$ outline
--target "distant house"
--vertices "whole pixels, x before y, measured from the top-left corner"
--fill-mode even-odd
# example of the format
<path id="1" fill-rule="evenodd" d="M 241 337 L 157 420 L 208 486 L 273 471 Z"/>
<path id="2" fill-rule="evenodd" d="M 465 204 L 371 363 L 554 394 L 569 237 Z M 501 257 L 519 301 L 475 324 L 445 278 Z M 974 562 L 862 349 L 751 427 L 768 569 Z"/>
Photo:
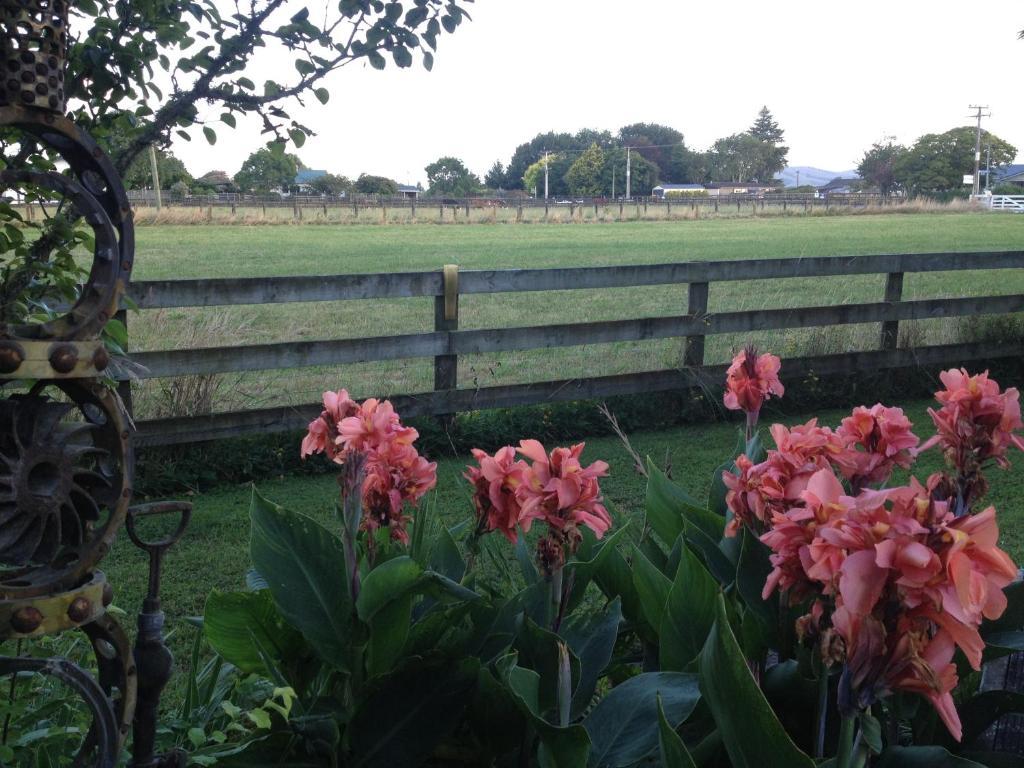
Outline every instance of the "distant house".
<path id="1" fill-rule="evenodd" d="M 699 195 L 703 195 L 708 192 L 702 184 L 661 184 L 653 188 L 652 194 L 655 198 L 662 199 L 685 196 Z"/>
<path id="2" fill-rule="evenodd" d="M 1017 186 L 1024 190 L 1024 164 L 1011 164 L 1001 168 L 993 169 L 991 186 L 1010 184 Z"/>
<path id="3" fill-rule="evenodd" d="M 311 184 L 315 179 L 328 175 L 326 171 L 313 169 L 304 168 L 298 170 L 294 179 L 293 186 L 299 194 L 307 193 L 313 191 Z"/>
<path id="4" fill-rule="evenodd" d="M 409 185 L 399 184 L 398 183 L 396 196 L 412 199 L 417 199 L 419 196 L 421 191 L 418 187 Z"/>
<path id="5" fill-rule="evenodd" d="M 848 178 L 836 177 L 824 185 L 817 187 L 817 191 L 819 195 L 826 196 L 830 194 L 847 194 L 859 191 L 859 187 L 864 181 L 859 178 Z"/>
<path id="6" fill-rule="evenodd" d="M 237 187 L 230 176 L 225 171 L 215 170 L 209 172 L 196 180 L 196 186 L 212 188 L 216 193 L 231 192 L 237 191 Z"/>
<path id="7" fill-rule="evenodd" d="M 710 196 L 751 195 L 761 195 L 774 189 L 776 189 L 776 185 L 753 182 L 712 182 L 706 185 L 707 193 Z"/>

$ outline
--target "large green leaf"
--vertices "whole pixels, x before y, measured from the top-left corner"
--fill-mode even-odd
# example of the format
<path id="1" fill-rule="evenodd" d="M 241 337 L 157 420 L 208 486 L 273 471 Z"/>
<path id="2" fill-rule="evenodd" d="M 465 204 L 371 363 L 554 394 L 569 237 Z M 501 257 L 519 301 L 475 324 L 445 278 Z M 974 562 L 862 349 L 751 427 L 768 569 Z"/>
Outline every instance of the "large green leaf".
<path id="1" fill-rule="evenodd" d="M 621 601 L 617 597 L 602 611 L 591 613 L 582 612 L 578 615 L 571 618 L 562 628 L 560 632 L 570 649 L 580 661 L 581 668 L 580 679 L 573 694 L 573 702 L 572 713 L 574 717 L 582 713 L 589 705 L 599 680 L 611 659 L 618 635 L 618 629 L 622 620 Z"/>
<path id="2" fill-rule="evenodd" d="M 345 764 L 360 767 L 419 765 L 460 722 L 467 703 L 472 699 L 478 683 L 479 663 L 476 659 L 464 659 L 456 663 L 446 660 L 426 662 L 419 660 L 404 667 L 381 681 L 372 693 L 361 702 L 346 731 L 353 759 Z"/>
<path id="3" fill-rule="evenodd" d="M 523 577 L 527 585 L 535 584 L 540 578 L 533 560 L 532 554 L 527 547 L 524 534 L 520 531 L 515 546 L 515 555 Z"/>
<path id="4" fill-rule="evenodd" d="M 742 542 L 736 576 L 736 587 L 748 608 L 764 625 L 768 637 L 776 637 L 780 621 L 779 612 L 779 599 L 777 593 L 766 599 L 762 598 L 764 587 L 772 568 L 769 548 L 747 529 L 741 531 Z"/>
<path id="5" fill-rule="evenodd" d="M 723 549 L 723 545 L 728 548 L 732 546 L 735 539 L 710 538 L 703 530 L 695 526 L 688 526 L 684 534 L 685 541 L 695 552 L 701 555 L 708 570 L 722 586 L 729 586 L 735 579 L 736 566 Z"/>
<path id="6" fill-rule="evenodd" d="M 657 631 L 661 625 L 665 607 L 672 584 L 670 580 L 650 562 L 638 547 L 634 546 L 632 554 L 633 576 L 633 584 L 639 599 L 644 618 Z"/>
<path id="7" fill-rule="evenodd" d="M 431 569 L 456 582 L 461 581 L 466 572 L 466 564 L 450 530 L 440 525 L 438 532 L 431 551 L 429 564 Z"/>
<path id="8" fill-rule="evenodd" d="M 783 728 L 752 676 L 728 621 L 724 596 L 720 595 L 716 602 L 716 619 L 700 657 L 700 672 L 701 690 L 717 725 L 734 768 L 813 768 L 815 762 L 797 747 Z"/>
<path id="9" fill-rule="evenodd" d="M 204 612 L 203 631 L 211 647 L 225 660 L 245 673 L 272 674 L 265 666 L 264 652 L 269 654 L 272 662 L 278 665 L 303 652 L 306 647 L 301 635 L 284 622 L 269 591 L 247 592 L 223 592 L 215 590 L 208 596 Z"/>
<path id="10" fill-rule="evenodd" d="M 492 758 L 519 747 L 523 742 L 526 717 L 513 695 L 494 675 L 488 668 L 481 668 L 479 676 L 478 690 L 466 714 L 479 742 L 488 752 Z M 481 764 L 491 764 L 487 761 L 481 760 Z"/>
<path id="11" fill-rule="evenodd" d="M 424 570 L 415 560 L 407 556 L 400 556 L 387 561 L 370 571 L 363 580 L 356 606 L 360 618 L 368 624 L 377 613 L 390 603 L 408 594 L 418 582 Z"/>
<path id="12" fill-rule="evenodd" d="M 517 666 L 517 655 L 512 653 L 499 660 L 497 666 L 500 678 L 512 695 L 523 714 L 529 718 L 541 741 L 540 764 L 543 768 L 585 768 L 590 747 L 590 740 L 586 729 L 580 725 L 561 727 L 552 724 L 543 717 L 540 702 L 540 678 L 535 671 Z"/>
<path id="13" fill-rule="evenodd" d="M 715 602 L 720 590 L 718 584 L 688 546 L 683 546 L 679 566 L 667 600 L 660 630 L 659 658 L 662 671 L 683 671 L 701 652 L 715 619 Z"/>
<path id="14" fill-rule="evenodd" d="M 679 486 L 674 483 L 649 460 L 647 462 L 649 477 L 647 488 L 646 507 L 647 521 L 665 545 L 670 547 L 687 524 L 698 527 L 709 537 L 717 541 L 722 535 L 725 522 L 724 518 L 712 512 L 698 502 Z"/>
<path id="15" fill-rule="evenodd" d="M 1024 713 L 1024 694 L 1003 690 L 990 690 L 978 694 L 972 697 L 963 705 L 959 709 L 963 730 L 963 743 L 970 744 L 1001 716 L 1008 713 Z"/>
<path id="16" fill-rule="evenodd" d="M 565 609 L 566 614 L 573 611 L 584 599 L 588 587 L 609 556 L 616 552 L 620 540 L 623 539 L 629 527 L 628 522 L 603 539 L 595 543 L 589 548 L 585 557 L 580 557 L 578 552 L 577 559 L 572 561 L 565 566 L 565 579 L 571 579 L 572 588 L 567 598 Z M 592 537 L 588 529 L 584 529 L 584 538 Z"/>
<path id="17" fill-rule="evenodd" d="M 880 756 L 877 763 L 877 768 L 986 768 L 983 764 L 961 757 L 953 755 L 943 748 L 936 746 L 916 746 L 912 747 L 891 747 L 885 750 Z"/>
<path id="18" fill-rule="evenodd" d="M 421 594 L 429 594 L 433 597 L 466 600 L 476 599 L 477 595 L 440 574 L 424 570 L 420 564 L 408 556 L 400 556 L 387 561 L 370 571 L 363 581 L 356 607 L 359 617 L 371 627 L 368 645 L 368 668 L 371 676 L 387 672 L 399 657 L 410 631 L 413 601 Z"/>
<path id="19" fill-rule="evenodd" d="M 659 743 L 659 752 L 662 768 L 696 768 L 694 761 L 682 740 L 668 721 L 659 694 L 658 701 Z"/>
<path id="20" fill-rule="evenodd" d="M 592 768 L 618 768 L 632 765 L 657 750 L 659 745 L 658 711 L 659 701 L 672 728 L 677 727 L 689 717 L 700 699 L 698 675 L 672 672 L 657 672 L 637 675 L 615 687 L 598 704 L 583 722 L 592 742 L 589 764 Z"/>
<path id="21" fill-rule="evenodd" d="M 515 647 L 519 652 L 518 661 L 525 667 L 537 673 L 540 681 L 538 693 L 539 713 L 544 714 L 556 710 L 558 703 L 558 685 L 560 662 L 559 644 L 563 641 L 558 635 L 539 626 L 525 616 L 516 637 Z M 569 654 L 571 683 L 570 692 L 575 690 L 581 678 L 581 666 L 579 658 L 570 650 Z"/>
<path id="22" fill-rule="evenodd" d="M 252 525 L 250 548 L 253 565 L 266 582 L 280 613 L 287 623 L 302 634 L 323 660 L 343 671 L 348 671 L 350 666 L 349 656 L 353 642 L 353 607 L 347 591 L 343 570 L 345 561 L 342 545 L 337 537 L 310 517 L 288 511 L 266 500 L 254 490 L 250 510 Z"/>
<path id="23" fill-rule="evenodd" d="M 595 571 L 594 579 L 603 594 L 610 600 L 617 597 L 621 599 L 623 614 L 628 621 L 643 625 L 640 630 L 651 635 L 650 640 L 655 640 L 655 630 L 651 630 L 643 621 L 642 608 L 632 578 L 632 571 L 619 549 L 613 549 L 603 558 L 599 568 Z"/>

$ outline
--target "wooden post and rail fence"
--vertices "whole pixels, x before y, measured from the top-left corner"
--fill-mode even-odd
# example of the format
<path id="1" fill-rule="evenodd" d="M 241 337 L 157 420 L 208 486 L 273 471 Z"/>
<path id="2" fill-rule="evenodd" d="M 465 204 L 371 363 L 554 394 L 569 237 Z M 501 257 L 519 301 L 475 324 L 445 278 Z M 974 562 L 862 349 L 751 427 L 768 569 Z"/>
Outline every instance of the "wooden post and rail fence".
<path id="1" fill-rule="evenodd" d="M 483 409 L 674 390 L 719 383 L 726 365 L 704 365 L 704 345 L 707 335 L 851 324 L 880 323 L 878 350 L 784 359 L 784 376 L 843 374 L 915 366 L 952 365 L 1024 354 L 1024 340 L 1007 343 L 966 343 L 897 348 L 900 321 L 1024 312 L 1024 294 L 902 300 L 903 276 L 908 273 L 1024 268 L 1024 251 L 861 255 L 546 269 L 460 270 L 450 265 L 436 271 L 345 275 L 143 281 L 131 284 L 130 297 L 143 310 L 170 308 L 433 297 L 435 303 L 434 328 L 425 332 L 368 338 L 283 342 L 133 353 L 132 359 L 146 368 L 143 378 L 152 378 L 335 365 L 424 357 L 434 359 L 434 390 L 390 397 L 404 416 L 446 415 Z M 464 295 L 664 285 L 688 284 L 688 307 L 679 315 L 537 326 L 466 329 L 459 328 L 459 297 Z M 457 388 L 460 355 L 660 339 L 682 338 L 684 350 L 680 368 L 479 388 Z M 886 274 L 884 293 L 876 302 L 708 313 L 711 285 L 721 282 Z M 322 410 L 318 403 L 301 406 L 286 406 L 139 421 L 139 442 L 142 446 L 194 442 L 303 427 Z"/>

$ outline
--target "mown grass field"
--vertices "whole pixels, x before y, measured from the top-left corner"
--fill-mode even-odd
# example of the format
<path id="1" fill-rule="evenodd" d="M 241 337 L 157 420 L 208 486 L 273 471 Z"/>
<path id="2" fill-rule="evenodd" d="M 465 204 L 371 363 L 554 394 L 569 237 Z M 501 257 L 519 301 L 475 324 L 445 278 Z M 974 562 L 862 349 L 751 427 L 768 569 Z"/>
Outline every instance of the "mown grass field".
<path id="1" fill-rule="evenodd" d="M 243 226 L 141 226 L 135 279 L 287 275 L 434 270 L 449 262 L 472 268 L 568 267 L 681 261 L 1022 248 L 1024 244 L 1024 217 L 983 213 L 921 214 L 754 218 L 661 222 L 470 226 L 395 225 Z M 160 349 L 374 336 L 425 331 L 433 328 L 433 307 L 430 299 L 402 299 L 179 310 L 146 311 L 130 317 L 133 348 Z M 324 389 L 345 386 L 360 396 L 426 391 L 432 384 L 432 361 L 422 359 L 277 372 L 254 372 L 194 380 L 174 392 L 167 381 L 153 381 L 136 388 L 137 416 L 184 414 L 209 401 L 215 410 L 313 402 Z M 686 309 L 686 285 L 463 297 L 461 304 L 461 328 L 507 327 L 681 314 Z M 460 359 L 460 386 L 469 387 L 670 368 L 679 364 L 682 341 L 673 339 L 472 356 Z M 883 298 L 884 275 L 717 284 L 711 287 L 710 311 L 871 301 Z M 757 334 L 751 339 L 785 357 L 874 348 L 878 339 L 877 323 L 836 329 L 800 329 Z M 1006 270 L 907 275 L 903 292 L 906 298 L 1014 293 L 1024 289 L 1024 273 Z M 902 324 L 903 345 L 957 341 L 975 332 L 958 321 L 946 319 Z M 710 337 L 706 360 L 721 361 L 749 338 Z"/>

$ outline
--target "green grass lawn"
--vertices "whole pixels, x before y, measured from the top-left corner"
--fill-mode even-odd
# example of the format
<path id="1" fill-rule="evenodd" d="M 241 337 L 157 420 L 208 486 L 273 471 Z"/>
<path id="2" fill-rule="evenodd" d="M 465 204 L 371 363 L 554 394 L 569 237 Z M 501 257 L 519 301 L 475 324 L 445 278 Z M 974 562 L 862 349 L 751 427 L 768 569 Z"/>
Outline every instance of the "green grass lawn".
<path id="1" fill-rule="evenodd" d="M 976 213 L 722 219 L 690 221 L 528 225 L 142 226 L 138 231 L 137 279 L 255 276 L 432 270 L 453 262 L 464 268 L 566 267 L 683 261 L 1021 248 L 1024 243 L 1024 217 Z M 433 304 L 428 298 L 385 301 L 356 301 L 141 312 L 130 320 L 133 347 L 138 350 L 374 336 L 426 331 L 433 328 Z M 344 386 L 362 396 L 428 391 L 432 384 L 432 361 L 419 359 L 354 365 L 225 375 L 191 383 L 203 391 L 172 391 L 165 380 L 137 386 L 136 405 L 139 418 L 187 412 L 206 399 L 218 410 L 314 402 L 323 389 Z M 467 296 L 461 302 L 461 328 L 503 327 L 669 315 L 685 312 L 687 287 L 680 285 L 614 289 Z M 459 385 L 470 387 L 670 368 L 680 364 L 681 339 L 660 340 L 466 356 L 460 359 Z M 711 287 L 710 311 L 874 301 L 883 297 L 884 276 L 862 276 L 727 283 Z M 834 329 L 801 329 L 708 338 L 707 361 L 724 361 L 735 347 L 751 339 L 785 357 L 874 348 L 878 340 L 877 323 Z M 1014 293 L 1024 290 L 1024 277 L 1019 270 L 907 275 L 904 291 L 906 298 Z M 965 338 L 961 321 L 942 318 L 902 324 L 905 345 L 949 342 Z"/>
<path id="2" fill-rule="evenodd" d="M 176 634 L 171 643 L 179 659 L 185 659 L 191 632 L 181 619 L 200 614 L 210 589 L 244 589 L 244 575 L 248 568 L 249 508 L 252 487 L 226 487 L 192 498 L 195 506 L 192 523 L 184 538 L 165 560 L 162 597 Z M 737 420 L 726 423 L 698 424 L 670 430 L 639 433 L 631 437 L 635 448 L 643 456 L 650 456 L 658 465 L 670 467 L 673 478 L 698 498 L 706 497 L 711 473 L 733 450 L 737 437 Z M 584 460 L 604 459 L 611 465 L 611 476 L 601 482 L 606 497 L 621 515 L 637 526 L 642 517 L 646 481 L 633 468 L 630 457 L 616 438 L 588 439 Z M 260 492 L 272 501 L 310 515 L 332 527 L 337 487 L 334 474 L 320 476 L 269 478 L 257 484 Z M 1019 501 L 1024 490 L 1024 455 L 1011 455 L 1012 470 L 990 472 L 991 490 L 987 502 L 998 507 L 1003 545 L 1018 563 L 1024 560 L 1024 508 Z M 117 589 L 115 603 L 132 613 L 139 608 L 147 579 L 146 560 L 122 534 L 102 566 Z M 451 527 L 473 515 L 467 484 L 461 477 L 467 458 L 442 459 L 438 466 L 438 484 L 433 499 L 442 521 Z M 935 432 L 926 411 L 930 400 L 903 404 L 922 440 Z M 923 479 L 941 467 L 941 458 L 933 449 L 919 460 L 914 473 Z M 821 412 L 820 423 L 836 426 L 849 410 Z M 804 422 L 808 416 L 784 419 L 789 424 Z"/>

